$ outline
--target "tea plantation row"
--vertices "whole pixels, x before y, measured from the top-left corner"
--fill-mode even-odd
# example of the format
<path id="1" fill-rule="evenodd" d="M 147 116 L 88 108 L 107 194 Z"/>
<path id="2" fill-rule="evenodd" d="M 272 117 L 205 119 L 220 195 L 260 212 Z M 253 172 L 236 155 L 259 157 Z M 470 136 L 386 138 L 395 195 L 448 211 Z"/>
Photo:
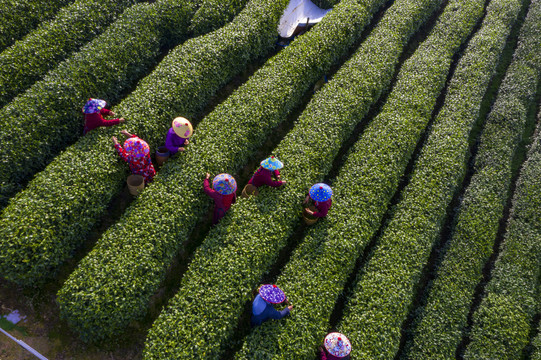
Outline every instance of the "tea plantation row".
<path id="1" fill-rule="evenodd" d="M 492 271 L 492 277 L 486 287 L 484 299 L 473 316 L 473 324 L 470 336 L 471 340 L 464 355 L 464 359 L 483 359 L 522 358 L 526 346 L 529 342 L 534 316 L 539 313 L 539 281 L 541 273 L 541 217 L 539 213 L 541 206 L 541 136 L 539 125 L 535 140 L 528 154 L 527 161 L 523 164 L 513 197 L 513 205 L 501 251 Z"/>
<path id="2" fill-rule="evenodd" d="M 50 0 L 46 1 L 40 0 L 1 0 L 0 7 L 4 10 L 0 12 L 0 51 L 11 45 L 15 41 L 19 39 L 42 22 L 52 18 L 59 9 L 70 4 L 74 0 Z"/>
<path id="3" fill-rule="evenodd" d="M 541 1 L 532 1 L 526 20 L 522 28 L 518 46 L 514 58 L 500 87 L 497 99 L 487 120 L 475 160 L 474 174 L 462 200 L 453 235 L 444 259 L 438 269 L 438 274 L 432 286 L 422 318 L 415 332 L 413 347 L 408 358 L 440 359 L 453 357 L 461 339 L 476 286 L 482 280 L 484 267 L 492 253 L 500 222 L 509 193 L 512 176 L 512 163 L 521 142 L 531 106 L 541 77 L 541 39 L 538 35 L 541 31 Z"/>

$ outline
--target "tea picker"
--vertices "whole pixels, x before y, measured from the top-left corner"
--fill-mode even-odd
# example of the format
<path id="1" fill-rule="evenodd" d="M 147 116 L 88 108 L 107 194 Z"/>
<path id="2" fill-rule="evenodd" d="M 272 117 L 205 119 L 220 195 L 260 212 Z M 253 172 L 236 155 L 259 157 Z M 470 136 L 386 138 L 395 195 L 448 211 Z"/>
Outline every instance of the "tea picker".
<path id="1" fill-rule="evenodd" d="M 332 194 L 332 190 L 330 186 L 326 184 L 322 183 L 318 183 L 309 188 L 309 193 L 303 203 L 309 206 L 304 208 L 304 213 L 314 218 L 320 218 L 326 216 L 331 206 L 332 202 L 331 198 Z"/>
<path id="2" fill-rule="evenodd" d="M 333 332 L 326 335 L 323 346 L 319 348 L 319 359 L 324 360 L 349 360 L 351 351 L 351 344 L 348 338 L 344 335 L 337 332 Z"/>
<path id="3" fill-rule="evenodd" d="M 280 319 L 288 315 L 293 307 L 293 305 L 290 305 L 280 311 L 276 310 L 273 305 L 286 302 L 289 304 L 284 292 L 276 285 L 267 284 L 259 287 L 258 294 L 254 299 L 252 306 L 251 323 L 252 327 L 260 325 L 265 321 L 272 319 Z"/>
<path id="4" fill-rule="evenodd" d="M 104 119 L 103 116 L 114 116 L 115 113 L 105 108 L 106 104 L 106 100 L 96 99 L 90 98 L 85 105 L 82 110 L 85 115 L 85 123 L 84 127 L 83 134 L 85 134 L 89 131 L 101 126 L 113 126 L 125 121 L 125 118 L 118 118 L 107 120 Z"/>
<path id="5" fill-rule="evenodd" d="M 121 133 L 129 137 L 124 143 L 122 148 L 118 142 L 117 138 L 113 136 L 112 138 L 115 148 L 122 159 L 128 163 L 132 174 L 144 176 L 145 183 L 151 182 L 156 173 L 150 157 L 150 150 L 149 146 L 146 142 L 135 135 L 128 133 L 125 129 Z"/>
<path id="6" fill-rule="evenodd" d="M 243 191 L 243 196 L 252 194 L 257 196 L 257 189 L 261 186 L 266 185 L 272 187 L 279 187 L 287 183 L 284 181 L 280 181 L 281 176 L 279 170 L 279 169 L 283 168 L 283 163 L 273 156 L 272 156 L 260 162 L 260 167 L 256 170 L 254 174 L 248 182 Z M 272 179 L 273 175 L 277 179 L 275 180 Z"/>
<path id="7" fill-rule="evenodd" d="M 182 117 L 176 117 L 172 123 L 172 127 L 168 131 L 166 138 L 165 146 L 169 151 L 171 155 L 175 154 L 179 151 L 185 151 L 184 145 L 189 145 L 189 139 L 193 133 L 193 128 L 191 123 L 186 118 Z"/>
<path id="8" fill-rule="evenodd" d="M 213 219 L 213 224 L 217 224 L 221 218 L 225 216 L 226 212 L 228 211 L 232 204 L 236 202 L 236 196 L 237 184 L 235 180 L 231 175 L 224 173 L 217 175 L 213 180 L 211 189 L 209 182 L 210 174 L 206 172 L 206 177 L 204 181 L 204 192 L 213 199 L 215 204 Z"/>

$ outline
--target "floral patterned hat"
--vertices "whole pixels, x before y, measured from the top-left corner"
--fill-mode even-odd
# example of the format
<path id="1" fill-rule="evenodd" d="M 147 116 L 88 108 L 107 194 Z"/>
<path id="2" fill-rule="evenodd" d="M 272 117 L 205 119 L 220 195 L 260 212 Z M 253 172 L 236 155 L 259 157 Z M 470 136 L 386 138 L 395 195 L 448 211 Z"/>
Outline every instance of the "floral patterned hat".
<path id="1" fill-rule="evenodd" d="M 82 108 L 83 113 L 88 114 L 99 112 L 100 110 L 106 106 L 106 102 L 105 100 L 97 99 L 90 98 L 85 105 L 83 109 Z"/>
<path id="2" fill-rule="evenodd" d="M 286 298 L 285 293 L 276 285 L 266 284 L 268 285 L 262 285 L 259 289 L 259 293 L 262 298 L 266 301 L 272 304 L 278 304 L 284 302 Z"/>
<path id="3" fill-rule="evenodd" d="M 273 156 L 270 157 L 262 161 L 260 164 L 263 168 L 270 170 L 277 170 L 283 168 L 283 163 Z"/>
<path id="4" fill-rule="evenodd" d="M 310 197 L 315 201 L 322 202 L 326 201 L 330 199 L 332 195 L 332 190 L 330 186 L 326 184 L 322 183 L 317 183 L 310 188 L 309 193 Z"/>
<path id="5" fill-rule="evenodd" d="M 193 132 L 193 128 L 191 123 L 186 118 L 182 117 L 178 117 L 174 119 L 172 123 L 172 127 L 174 131 L 179 137 L 184 138 L 188 138 L 192 136 Z"/>
<path id="6" fill-rule="evenodd" d="M 131 156 L 139 158 L 145 156 L 150 153 L 149 145 L 145 141 L 140 139 L 136 137 L 131 137 L 125 141 L 123 147 L 126 152 Z"/>
<path id="7" fill-rule="evenodd" d="M 328 334 L 325 338 L 324 343 L 325 349 L 332 355 L 336 357 L 341 358 L 345 357 L 350 354 L 351 350 L 351 344 L 348 338 L 342 334 L 337 332 L 333 332 Z"/>
<path id="8" fill-rule="evenodd" d="M 219 193 L 223 195 L 227 195 L 231 194 L 235 192 L 237 188 L 237 184 L 235 179 L 230 175 L 226 173 L 222 173 L 217 175 L 213 180 L 213 189 Z"/>

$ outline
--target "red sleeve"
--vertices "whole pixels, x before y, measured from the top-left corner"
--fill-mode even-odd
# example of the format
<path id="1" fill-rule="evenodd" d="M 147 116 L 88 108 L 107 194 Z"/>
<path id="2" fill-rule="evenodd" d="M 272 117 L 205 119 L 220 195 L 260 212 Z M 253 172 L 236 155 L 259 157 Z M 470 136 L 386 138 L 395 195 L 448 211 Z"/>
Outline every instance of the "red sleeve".
<path id="1" fill-rule="evenodd" d="M 107 116 L 108 115 L 112 112 L 111 111 L 105 108 L 103 108 L 100 110 L 100 114 L 103 115 Z"/>
<path id="2" fill-rule="evenodd" d="M 263 170 L 265 171 L 264 178 L 264 183 L 269 186 L 274 187 L 278 187 L 282 185 L 282 181 L 276 181 L 272 179 L 272 172 L 268 170 Z M 275 170 L 275 172 L 277 171 L 279 170 Z"/>
<path id="3" fill-rule="evenodd" d="M 117 151 L 119 155 L 124 161 L 128 162 L 128 157 L 125 151 L 121 145 L 119 144 L 114 144 L 115 148 Z"/>
<path id="4" fill-rule="evenodd" d="M 325 217 L 327 214 L 330 207 L 331 207 L 332 201 L 330 198 L 329 200 L 323 203 L 319 203 L 319 204 L 320 205 L 315 207 L 319 210 L 315 212 L 313 214 L 314 217 Z"/>
<path id="5" fill-rule="evenodd" d="M 204 192 L 208 195 L 215 200 L 219 198 L 220 194 L 211 188 L 208 179 L 205 179 L 204 182 Z"/>
<path id="6" fill-rule="evenodd" d="M 274 175 L 277 179 L 280 175 L 280 174 L 279 170 L 274 170 Z"/>
<path id="7" fill-rule="evenodd" d="M 327 360 L 327 358 L 325 350 L 322 348 L 320 348 L 320 359 L 323 360 Z"/>
<path id="8" fill-rule="evenodd" d="M 110 110 L 105 109 L 101 109 L 100 112 L 100 114 L 98 116 L 99 120 L 98 121 L 98 126 L 111 126 L 116 125 L 120 123 L 120 119 L 118 118 L 107 120 L 102 117 L 102 115 L 106 115 L 110 113 Z M 105 111 L 106 113 L 103 112 Z"/>

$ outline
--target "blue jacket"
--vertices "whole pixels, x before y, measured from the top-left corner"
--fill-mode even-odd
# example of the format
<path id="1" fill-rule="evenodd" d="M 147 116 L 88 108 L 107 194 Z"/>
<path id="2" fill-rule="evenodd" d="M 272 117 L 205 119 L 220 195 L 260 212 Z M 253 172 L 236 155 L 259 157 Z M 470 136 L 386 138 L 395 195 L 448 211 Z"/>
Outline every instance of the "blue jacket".
<path id="1" fill-rule="evenodd" d="M 262 324 L 265 321 L 271 319 L 280 319 L 289 314 L 290 312 L 289 308 L 287 307 L 281 311 L 277 311 L 273 306 L 273 305 L 267 302 L 258 294 L 255 298 L 252 305 L 252 310 L 251 323 L 252 327 Z"/>

